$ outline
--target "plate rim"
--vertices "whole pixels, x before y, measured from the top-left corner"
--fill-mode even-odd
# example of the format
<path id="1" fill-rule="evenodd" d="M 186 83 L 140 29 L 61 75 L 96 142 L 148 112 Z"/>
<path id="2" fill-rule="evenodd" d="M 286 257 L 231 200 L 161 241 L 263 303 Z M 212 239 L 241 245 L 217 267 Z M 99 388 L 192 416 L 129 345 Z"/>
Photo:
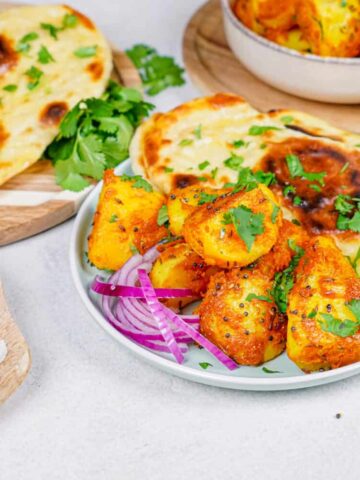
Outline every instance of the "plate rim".
<path id="1" fill-rule="evenodd" d="M 212 373 L 208 371 L 202 371 L 176 363 L 173 361 L 158 355 L 142 347 L 115 330 L 105 319 L 95 306 L 83 285 L 80 274 L 78 249 L 80 245 L 82 226 L 89 208 L 100 192 L 103 183 L 101 180 L 87 197 L 81 206 L 77 214 L 72 228 L 70 240 L 69 257 L 71 275 L 77 292 L 86 308 L 96 322 L 115 340 L 136 355 L 156 367 L 188 380 L 219 387 L 242 390 L 260 390 L 264 391 L 277 390 L 287 390 L 318 386 L 344 379 L 360 372 L 360 362 L 331 370 L 298 376 L 262 378 L 256 377 L 227 376 L 217 373 Z M 130 167 L 130 160 L 125 160 L 118 168 L 118 174 Z"/>

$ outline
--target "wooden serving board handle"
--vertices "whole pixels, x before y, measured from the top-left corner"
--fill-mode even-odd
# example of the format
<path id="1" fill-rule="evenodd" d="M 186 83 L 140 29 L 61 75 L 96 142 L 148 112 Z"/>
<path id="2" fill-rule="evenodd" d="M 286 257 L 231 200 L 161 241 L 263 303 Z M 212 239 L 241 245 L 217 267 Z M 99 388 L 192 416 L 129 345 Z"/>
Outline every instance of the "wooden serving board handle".
<path id="1" fill-rule="evenodd" d="M 0 404 L 6 401 L 10 396 L 21 384 L 27 375 L 31 365 L 31 358 L 29 348 L 24 338 L 16 324 L 12 318 L 6 303 L 4 293 L 0 281 Z"/>

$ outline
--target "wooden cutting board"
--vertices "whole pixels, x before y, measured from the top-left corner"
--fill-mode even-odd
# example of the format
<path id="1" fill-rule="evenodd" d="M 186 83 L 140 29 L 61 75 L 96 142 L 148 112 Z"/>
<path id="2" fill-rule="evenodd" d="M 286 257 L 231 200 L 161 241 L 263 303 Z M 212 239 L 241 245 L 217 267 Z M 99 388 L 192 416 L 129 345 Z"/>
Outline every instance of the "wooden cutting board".
<path id="1" fill-rule="evenodd" d="M 0 283 L 0 405 L 19 387 L 26 377 L 31 365 L 31 358 L 29 349 L 27 344 L 19 329 L 12 318 L 8 308 L 6 304 L 4 294 Z"/>
<path id="2" fill-rule="evenodd" d="M 339 105 L 316 102 L 289 95 L 269 86 L 249 72 L 235 57 L 229 47 L 225 37 L 220 0 L 211 0 L 199 9 L 191 19 L 185 31 L 183 42 L 183 55 L 185 64 L 190 77 L 196 86 L 203 92 L 207 94 L 222 91 L 232 92 L 242 96 L 257 109 L 265 112 L 273 109 L 284 108 L 301 110 L 320 117 L 341 128 L 360 133 L 360 106 Z"/>
<path id="3" fill-rule="evenodd" d="M 84 199 L 91 189 L 91 187 L 80 193 L 66 192 L 56 185 L 53 167 L 49 161 L 41 160 L 20 174 L 14 177 L 0 187 L 0 246 L 8 244 L 28 237 L 48 229 L 68 219 L 76 213 Z M 137 71 L 124 52 L 113 48 L 113 61 L 114 65 L 113 78 L 125 86 L 141 88 L 141 81 Z M 0 11 L 14 6 L 14 4 L 0 1 Z"/>

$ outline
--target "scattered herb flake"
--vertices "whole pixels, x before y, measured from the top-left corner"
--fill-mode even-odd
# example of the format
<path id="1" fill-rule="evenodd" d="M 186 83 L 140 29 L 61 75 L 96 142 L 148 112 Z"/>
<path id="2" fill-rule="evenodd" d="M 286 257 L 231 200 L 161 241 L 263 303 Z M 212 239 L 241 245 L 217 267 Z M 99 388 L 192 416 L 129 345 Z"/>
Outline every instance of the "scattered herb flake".
<path id="1" fill-rule="evenodd" d="M 196 139 L 201 139 L 202 137 L 202 125 L 198 125 L 200 126 L 196 127 L 193 133 Z"/>
<path id="2" fill-rule="evenodd" d="M 286 196 L 290 193 L 294 193 L 296 192 L 296 188 L 292 185 L 288 185 L 284 188 L 283 193 L 283 195 Z"/>
<path id="3" fill-rule="evenodd" d="M 201 368 L 205 370 L 210 367 L 213 367 L 213 365 L 207 362 L 200 362 L 199 365 Z"/>
<path id="4" fill-rule="evenodd" d="M 14 84 L 9 84 L 5 86 L 4 85 L 3 90 L 4 90 L 8 92 L 15 92 L 17 90 L 18 86 Z"/>
<path id="5" fill-rule="evenodd" d="M 264 233 L 264 214 L 260 213 L 254 213 L 247 207 L 241 204 L 239 207 L 233 208 L 224 214 L 223 221 L 224 225 L 233 224 L 238 235 L 244 242 L 248 250 L 250 252 L 257 235 Z"/>
<path id="6" fill-rule="evenodd" d="M 279 213 L 280 211 L 280 207 L 276 205 L 274 205 L 273 208 L 272 215 L 271 213 L 271 218 L 272 224 L 275 224 Z"/>
<path id="7" fill-rule="evenodd" d="M 78 23 L 78 19 L 76 15 L 68 13 L 63 17 L 62 24 L 63 29 L 76 27 Z"/>
<path id="8" fill-rule="evenodd" d="M 305 172 L 302 164 L 299 157 L 293 154 L 286 155 L 286 160 L 289 171 L 291 177 L 300 177 L 309 181 L 316 181 L 322 186 L 324 186 L 324 177 L 326 176 L 326 172 Z"/>
<path id="9" fill-rule="evenodd" d="M 194 142 L 193 141 L 192 139 L 184 139 L 180 141 L 178 145 L 182 147 L 190 145 Z"/>
<path id="10" fill-rule="evenodd" d="M 29 51 L 31 47 L 29 43 L 39 38 L 38 34 L 35 32 L 30 32 L 22 37 L 16 46 L 16 51 L 18 52 L 25 53 Z"/>
<path id="11" fill-rule="evenodd" d="M 248 146 L 248 143 L 243 140 L 239 139 L 241 140 L 237 140 L 232 143 L 232 146 L 235 148 L 239 148 Z"/>
<path id="12" fill-rule="evenodd" d="M 297 196 L 295 196 L 293 200 L 294 205 L 299 206 L 302 204 L 302 200 L 301 197 Z"/>
<path id="13" fill-rule="evenodd" d="M 316 314 L 317 316 L 317 311 L 318 310 L 314 309 L 312 311 L 308 313 L 307 317 L 311 319 L 314 318 L 315 318 Z"/>
<path id="14" fill-rule="evenodd" d="M 158 214 L 157 221 L 158 226 L 162 226 L 166 224 L 169 221 L 168 210 L 166 205 L 162 205 L 162 206 L 159 210 Z"/>
<path id="15" fill-rule="evenodd" d="M 199 170 L 201 170 L 201 171 L 207 168 L 210 164 L 210 162 L 206 160 L 206 161 L 203 162 L 198 165 Z"/>
<path id="16" fill-rule="evenodd" d="M 245 300 L 250 302 L 254 299 L 267 302 L 270 303 L 271 303 L 274 301 L 269 297 L 261 295 L 257 295 L 253 293 L 249 293 L 251 294 L 248 294 Z"/>
<path id="17" fill-rule="evenodd" d="M 212 169 L 210 173 L 212 179 L 215 179 L 217 175 L 219 169 L 218 168 L 217 166 L 216 168 Z"/>
<path id="18" fill-rule="evenodd" d="M 38 53 L 38 61 L 42 64 L 47 64 L 55 61 L 53 57 L 48 50 L 44 45 L 41 45 L 41 47 Z"/>
<path id="19" fill-rule="evenodd" d="M 55 26 L 55 25 L 48 23 L 41 23 L 40 26 L 42 29 L 48 32 L 50 36 L 56 40 L 58 40 L 58 32 L 61 31 L 61 28 Z"/>
<path id="20" fill-rule="evenodd" d="M 286 125 L 293 123 L 294 119 L 294 117 L 290 116 L 282 116 L 280 119 L 282 123 L 284 123 Z"/>
<path id="21" fill-rule="evenodd" d="M 97 45 L 93 45 L 91 46 L 87 46 L 78 48 L 78 49 L 73 52 L 75 56 L 76 56 L 79 58 L 87 58 L 95 56 L 97 51 Z"/>
<path id="22" fill-rule="evenodd" d="M 344 338 L 355 335 L 359 328 L 359 321 L 353 321 L 346 319 L 343 321 L 334 317 L 333 315 L 326 313 L 322 313 L 320 314 L 323 318 L 322 322 L 320 319 L 319 323 L 322 330 L 333 334 L 340 337 Z"/>
<path id="23" fill-rule="evenodd" d="M 119 217 L 115 214 L 113 214 L 110 218 L 109 223 L 113 223 L 117 222 L 118 218 Z"/>
<path id="24" fill-rule="evenodd" d="M 277 131 L 281 130 L 280 128 L 273 126 L 264 126 L 254 125 L 252 126 L 251 126 L 248 132 L 249 135 L 254 136 L 258 136 L 263 134 L 269 131 Z"/>
<path id="25" fill-rule="evenodd" d="M 175 170 L 174 169 L 169 167 L 165 167 L 164 169 L 165 173 L 171 173 Z"/>
<path id="26" fill-rule="evenodd" d="M 239 156 L 232 152 L 230 157 L 228 158 L 223 162 L 225 166 L 233 170 L 238 171 L 244 161 L 244 158 L 241 156 Z"/>
<path id="27" fill-rule="evenodd" d="M 33 65 L 32 67 L 28 69 L 25 73 L 29 78 L 30 80 L 26 87 L 30 90 L 31 90 L 35 89 L 39 84 L 40 80 L 43 75 L 43 72 Z"/>
<path id="28" fill-rule="evenodd" d="M 218 195 L 216 194 L 209 194 L 205 192 L 200 192 L 200 196 L 199 198 L 198 205 L 202 205 L 207 203 L 211 203 L 215 201 L 218 197 Z"/>
<path id="29" fill-rule="evenodd" d="M 269 369 L 266 367 L 262 367 L 262 371 L 265 373 L 270 374 L 282 373 L 281 371 L 277 371 Z"/>

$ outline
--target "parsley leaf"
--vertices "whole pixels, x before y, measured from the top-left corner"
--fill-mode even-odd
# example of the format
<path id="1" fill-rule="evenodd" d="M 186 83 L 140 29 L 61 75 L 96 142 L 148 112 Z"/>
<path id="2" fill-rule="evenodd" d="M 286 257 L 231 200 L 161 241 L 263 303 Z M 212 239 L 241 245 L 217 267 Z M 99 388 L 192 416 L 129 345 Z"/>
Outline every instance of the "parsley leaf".
<path id="1" fill-rule="evenodd" d="M 319 323 L 322 330 L 333 334 L 340 337 L 345 338 L 356 334 L 360 326 L 358 321 L 353 321 L 346 319 L 343 321 L 334 317 L 333 315 L 326 313 L 320 313 L 324 320 L 320 320 Z"/>
<path id="2" fill-rule="evenodd" d="M 13 84 L 9 84 L 5 86 L 4 85 L 3 90 L 6 91 L 11 92 L 15 92 L 17 89 L 18 88 L 17 85 Z"/>
<path id="3" fill-rule="evenodd" d="M 201 171 L 207 168 L 210 164 L 210 162 L 206 160 L 206 161 L 203 162 L 198 165 L 199 170 L 201 170 Z"/>
<path id="4" fill-rule="evenodd" d="M 324 186 L 324 177 L 326 176 L 326 172 L 305 172 L 300 160 L 299 156 L 292 154 L 286 155 L 286 160 L 287 164 L 291 177 L 300 177 L 307 180 L 312 181 L 316 181 L 322 186 Z"/>
<path id="5" fill-rule="evenodd" d="M 260 213 L 253 213 L 250 209 L 243 205 L 238 206 L 240 207 L 233 208 L 224 214 L 223 221 L 224 225 L 233 224 L 239 237 L 244 241 L 248 251 L 251 251 L 256 236 L 264 232 L 264 214 Z"/>
<path id="6" fill-rule="evenodd" d="M 218 197 L 218 195 L 216 194 L 209 194 L 204 192 L 200 192 L 200 195 L 198 205 L 202 205 L 207 203 L 211 203 L 215 201 Z"/>
<path id="7" fill-rule="evenodd" d="M 337 197 L 334 204 L 335 208 L 340 214 L 345 215 L 352 212 L 354 208 L 354 205 L 349 201 L 352 201 L 352 197 L 348 195 L 339 194 Z"/>
<path id="8" fill-rule="evenodd" d="M 101 98 L 93 98 L 80 101 L 62 120 L 57 137 L 48 147 L 45 154 L 55 165 L 57 183 L 67 190 L 80 191 L 90 184 L 86 176 L 101 180 L 103 172 L 106 168 L 114 168 L 128 157 L 128 148 L 136 127 L 140 124 L 141 120 L 148 115 L 153 106 L 143 101 L 141 95 L 138 91 L 122 87 L 115 82 L 110 81 L 106 90 Z M 152 188 L 151 185 L 145 186 L 141 180 L 135 188 Z"/>
<path id="9" fill-rule="evenodd" d="M 166 205 L 162 205 L 162 206 L 159 210 L 158 214 L 157 221 L 158 226 L 162 226 L 168 223 L 169 219 L 167 206 Z"/>
<path id="10" fill-rule="evenodd" d="M 25 73 L 29 78 L 29 84 L 28 82 L 27 87 L 30 91 L 31 90 L 35 89 L 39 84 L 40 80 L 43 75 L 43 72 L 33 65 L 32 67 L 28 69 Z"/>
<path id="11" fill-rule="evenodd" d="M 42 64 L 47 64 L 51 62 L 55 62 L 54 58 L 53 57 L 48 50 L 44 45 L 41 45 L 41 47 L 38 53 L 38 61 Z"/>
<path id="12" fill-rule="evenodd" d="M 92 45 L 94 46 L 89 46 L 81 47 L 76 50 L 73 52 L 75 56 L 76 56 L 79 58 L 87 58 L 92 57 L 96 55 L 97 47 L 97 45 Z"/>
<path id="13" fill-rule="evenodd" d="M 262 126 L 254 125 L 252 126 L 251 126 L 248 132 L 249 135 L 254 136 L 259 136 L 269 131 L 276 130 L 278 131 L 282 129 L 279 128 L 274 126 Z"/>
<path id="14" fill-rule="evenodd" d="M 244 158 L 233 153 L 231 153 L 231 156 L 227 159 L 224 161 L 224 165 L 229 168 L 233 170 L 238 171 L 244 161 Z"/>
<path id="15" fill-rule="evenodd" d="M 251 294 L 248 294 L 245 300 L 250 302 L 251 301 L 254 299 L 267 302 L 270 303 L 272 303 L 273 300 L 269 297 L 260 295 L 257 295 L 253 293 L 249 293 Z"/>
<path id="16" fill-rule="evenodd" d="M 207 362 L 200 362 L 199 365 L 202 369 L 206 370 L 208 368 L 213 366 L 213 365 Z"/>
<path id="17" fill-rule="evenodd" d="M 126 51 L 127 55 L 133 62 L 135 66 L 139 71 L 145 90 L 148 95 L 153 96 L 170 87 L 183 85 L 185 81 L 183 77 L 184 69 L 178 66 L 173 58 L 165 56 L 160 56 L 154 48 L 142 44 L 138 44 Z"/>
<path id="18" fill-rule="evenodd" d="M 270 293 L 274 300 L 278 308 L 281 313 L 286 313 L 287 306 L 288 302 L 288 295 L 292 288 L 294 284 L 294 271 L 301 259 L 305 252 L 301 247 L 297 246 L 293 240 L 289 240 L 288 243 L 289 246 L 295 253 L 289 265 L 286 269 L 281 272 L 276 273 L 272 289 Z"/>

